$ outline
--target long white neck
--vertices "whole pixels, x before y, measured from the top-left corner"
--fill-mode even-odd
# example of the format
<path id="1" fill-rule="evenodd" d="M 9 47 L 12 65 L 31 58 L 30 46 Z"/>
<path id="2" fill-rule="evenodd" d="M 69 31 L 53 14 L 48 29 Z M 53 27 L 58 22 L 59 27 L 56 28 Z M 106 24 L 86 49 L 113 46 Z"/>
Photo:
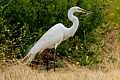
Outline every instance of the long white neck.
<path id="1" fill-rule="evenodd" d="M 75 13 L 71 10 L 69 10 L 68 13 L 68 17 L 73 23 L 73 24 L 69 29 L 68 27 L 67 35 L 70 37 L 74 36 L 75 33 L 78 28 L 79 24 L 79 21 L 77 17 L 72 14 Z"/>

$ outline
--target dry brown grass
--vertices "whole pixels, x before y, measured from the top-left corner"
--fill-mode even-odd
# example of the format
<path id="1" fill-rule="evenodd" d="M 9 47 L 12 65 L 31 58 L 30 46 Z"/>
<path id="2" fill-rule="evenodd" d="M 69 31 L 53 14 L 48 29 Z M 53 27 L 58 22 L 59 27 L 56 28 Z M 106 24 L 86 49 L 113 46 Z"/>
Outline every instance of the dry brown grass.
<path id="1" fill-rule="evenodd" d="M 109 63 L 106 61 L 98 66 L 91 66 L 81 67 L 77 68 L 76 66 L 72 66 L 68 68 L 65 68 L 57 69 L 55 73 L 52 68 L 49 72 L 48 70 L 48 72 L 44 70 L 33 69 L 27 66 L 20 64 L 9 66 L 5 66 L 0 68 L 0 80 L 120 80 L 120 48 L 119 44 L 116 40 L 116 34 L 120 33 L 118 32 L 120 31 L 114 31 L 112 32 L 107 36 L 106 37 L 103 41 L 103 43 L 106 43 L 106 50 L 102 49 L 104 50 L 102 52 L 106 60 L 109 56 L 112 56 L 116 58 L 118 60 L 114 63 Z M 107 49 L 108 48 L 112 49 L 110 51 L 106 51 Z"/>
<path id="2" fill-rule="evenodd" d="M 16 65 L 12 66 L 8 68 L 4 71 L 0 71 L 0 80 L 119 80 L 120 78 L 120 70 L 116 69 L 118 70 L 115 69 L 107 72 L 104 72 L 100 70 L 93 71 L 86 68 L 77 69 L 73 70 L 69 70 L 57 69 L 57 71 L 55 72 L 51 70 L 49 72 L 45 71 L 41 71 L 39 72 L 35 70 L 33 70 L 29 67 L 22 65 Z"/>

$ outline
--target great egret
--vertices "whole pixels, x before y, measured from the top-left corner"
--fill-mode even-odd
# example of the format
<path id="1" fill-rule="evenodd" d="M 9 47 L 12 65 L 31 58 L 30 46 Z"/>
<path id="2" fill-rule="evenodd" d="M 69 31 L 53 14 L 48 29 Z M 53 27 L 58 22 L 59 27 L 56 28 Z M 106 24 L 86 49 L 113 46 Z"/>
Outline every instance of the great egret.
<path id="1" fill-rule="evenodd" d="M 66 28 L 63 24 L 59 23 L 50 28 L 35 44 L 30 50 L 28 53 L 22 60 L 25 64 L 32 63 L 30 62 L 34 59 L 35 55 L 39 52 L 41 53 L 46 49 L 48 49 L 55 48 L 54 57 L 54 72 L 55 70 L 55 61 L 56 49 L 59 44 L 63 41 L 69 38 L 69 37 L 73 37 L 75 33 L 78 28 L 79 24 L 79 21 L 77 17 L 73 15 L 74 12 L 78 12 L 87 13 L 87 11 L 79 7 L 75 6 L 75 7 L 70 8 L 68 12 L 68 17 L 73 23 L 73 24 L 70 28 Z"/>

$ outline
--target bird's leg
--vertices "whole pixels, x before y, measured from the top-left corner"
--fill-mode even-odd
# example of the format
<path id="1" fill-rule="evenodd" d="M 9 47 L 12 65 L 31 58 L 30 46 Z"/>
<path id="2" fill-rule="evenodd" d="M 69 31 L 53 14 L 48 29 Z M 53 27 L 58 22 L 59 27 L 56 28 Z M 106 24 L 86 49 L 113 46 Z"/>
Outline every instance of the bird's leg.
<path id="1" fill-rule="evenodd" d="M 48 72 L 49 68 L 49 62 L 50 52 L 52 52 L 48 49 L 47 49 L 43 51 L 42 54 L 45 59 L 46 65 L 46 69 Z"/>
<path id="2" fill-rule="evenodd" d="M 49 53 L 47 56 L 47 72 L 49 69 Z"/>
<path id="3" fill-rule="evenodd" d="M 56 55 L 56 50 L 55 48 L 54 55 L 54 73 L 55 71 L 55 67 Z"/>
<path id="4" fill-rule="evenodd" d="M 54 57 L 54 71 L 55 73 L 55 68 L 56 56 L 56 49 L 58 45 L 58 43 L 56 43 L 55 46 Z"/>

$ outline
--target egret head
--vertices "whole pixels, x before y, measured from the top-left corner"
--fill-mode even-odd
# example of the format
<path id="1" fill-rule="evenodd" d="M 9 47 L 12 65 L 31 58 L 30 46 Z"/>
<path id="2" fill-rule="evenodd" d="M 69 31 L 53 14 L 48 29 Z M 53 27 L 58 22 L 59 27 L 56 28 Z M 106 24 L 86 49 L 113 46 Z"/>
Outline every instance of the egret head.
<path id="1" fill-rule="evenodd" d="M 76 6 L 71 8 L 70 7 L 70 11 L 74 13 L 75 12 L 87 13 L 91 13 L 90 12 L 86 10 Z"/>

